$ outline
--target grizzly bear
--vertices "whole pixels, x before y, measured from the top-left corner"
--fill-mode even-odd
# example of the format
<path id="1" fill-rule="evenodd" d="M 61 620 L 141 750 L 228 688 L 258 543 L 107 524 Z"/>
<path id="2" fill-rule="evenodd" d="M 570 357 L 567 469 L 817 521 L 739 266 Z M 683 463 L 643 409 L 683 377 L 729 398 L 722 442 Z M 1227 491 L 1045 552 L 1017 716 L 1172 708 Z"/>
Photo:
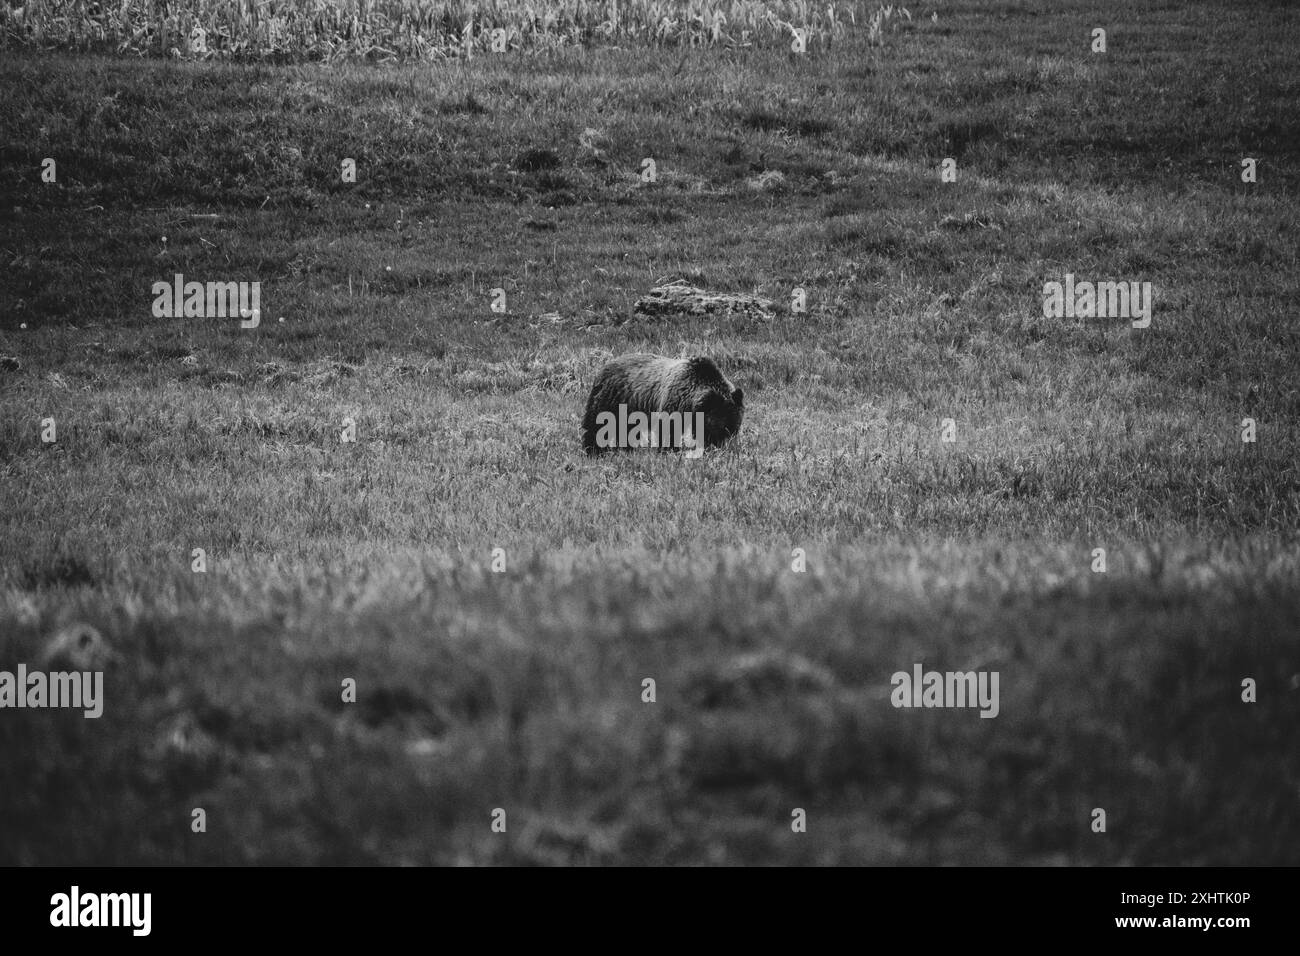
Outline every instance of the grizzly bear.
<path id="1" fill-rule="evenodd" d="M 743 391 L 726 379 L 712 359 L 700 355 L 676 359 L 637 352 L 612 359 L 599 372 L 588 399 L 582 426 L 583 450 L 594 455 L 610 449 L 649 445 L 661 447 L 694 447 L 697 429 L 702 426 L 704 446 L 719 446 L 739 431 L 744 415 Z M 636 417 L 648 420 L 649 427 L 637 428 Z M 630 421 L 632 436 L 624 426 Z"/>

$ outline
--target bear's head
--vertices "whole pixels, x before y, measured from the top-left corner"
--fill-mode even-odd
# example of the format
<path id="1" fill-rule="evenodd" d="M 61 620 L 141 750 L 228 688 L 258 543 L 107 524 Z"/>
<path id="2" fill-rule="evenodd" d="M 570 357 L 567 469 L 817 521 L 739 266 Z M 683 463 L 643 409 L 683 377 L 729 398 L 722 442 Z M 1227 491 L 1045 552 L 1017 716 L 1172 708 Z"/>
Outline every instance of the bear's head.
<path id="1" fill-rule="evenodd" d="M 687 360 L 694 386 L 692 412 L 704 414 L 705 444 L 709 446 L 717 446 L 727 441 L 739 432 L 744 416 L 744 398 L 742 389 L 733 385 L 721 372 L 713 361 L 706 357 L 697 357 Z"/>

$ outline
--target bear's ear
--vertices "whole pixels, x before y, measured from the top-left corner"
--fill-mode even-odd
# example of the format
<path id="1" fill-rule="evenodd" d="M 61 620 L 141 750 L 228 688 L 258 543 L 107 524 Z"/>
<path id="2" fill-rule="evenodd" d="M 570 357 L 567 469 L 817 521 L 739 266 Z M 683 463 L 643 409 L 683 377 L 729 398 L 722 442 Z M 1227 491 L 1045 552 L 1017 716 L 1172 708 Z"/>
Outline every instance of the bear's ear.
<path id="1" fill-rule="evenodd" d="M 744 401 L 743 390 L 739 387 L 734 387 L 732 394 L 732 401 L 738 406 L 743 406 Z"/>
<path id="2" fill-rule="evenodd" d="M 708 380 L 721 375 L 716 365 L 711 358 L 704 356 L 694 356 L 688 360 L 688 367 L 701 379 Z"/>

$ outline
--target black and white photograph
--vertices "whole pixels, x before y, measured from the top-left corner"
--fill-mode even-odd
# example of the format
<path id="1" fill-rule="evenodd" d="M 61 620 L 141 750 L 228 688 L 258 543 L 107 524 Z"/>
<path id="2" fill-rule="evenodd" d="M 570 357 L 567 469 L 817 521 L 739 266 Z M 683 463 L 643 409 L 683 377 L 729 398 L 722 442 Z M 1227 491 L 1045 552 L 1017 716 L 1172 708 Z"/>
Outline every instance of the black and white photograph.
<path id="1" fill-rule="evenodd" d="M 0 0 L 0 867 L 75 873 L 22 921 L 148 935 L 146 898 L 116 897 L 115 870 L 155 871 L 157 887 L 201 873 L 414 868 L 863 868 L 1125 873 L 1124 889 L 1078 907 L 1115 938 L 1160 925 L 1250 940 L 1249 874 L 1300 864 L 1300 4 L 1266 0 L 941 0 Z"/>

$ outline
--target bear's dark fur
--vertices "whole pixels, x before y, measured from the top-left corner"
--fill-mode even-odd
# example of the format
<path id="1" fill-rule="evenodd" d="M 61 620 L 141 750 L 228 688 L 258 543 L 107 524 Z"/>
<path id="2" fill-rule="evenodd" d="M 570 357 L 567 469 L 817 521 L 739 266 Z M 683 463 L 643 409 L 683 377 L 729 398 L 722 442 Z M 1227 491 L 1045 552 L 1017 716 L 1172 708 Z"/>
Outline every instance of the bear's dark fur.
<path id="1" fill-rule="evenodd" d="M 588 400 L 582 426 L 583 448 L 589 454 L 598 454 L 609 449 L 597 446 L 598 416 L 607 411 L 617 416 L 620 404 L 625 405 L 627 414 L 638 412 L 648 415 L 669 412 L 693 416 L 697 411 L 704 414 L 704 445 L 718 446 L 739 432 L 744 415 L 743 392 L 726 379 L 712 359 L 702 356 L 675 359 L 643 353 L 622 355 L 607 363 L 598 374 Z"/>

